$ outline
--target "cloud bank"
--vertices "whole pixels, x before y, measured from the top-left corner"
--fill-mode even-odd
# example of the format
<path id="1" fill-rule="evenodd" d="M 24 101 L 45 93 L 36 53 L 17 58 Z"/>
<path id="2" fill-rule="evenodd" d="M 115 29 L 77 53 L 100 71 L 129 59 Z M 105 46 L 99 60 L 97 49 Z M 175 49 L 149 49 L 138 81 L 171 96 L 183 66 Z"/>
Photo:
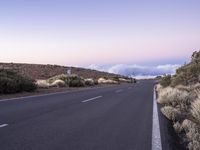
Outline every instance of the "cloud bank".
<path id="1" fill-rule="evenodd" d="M 176 70 L 176 69 L 180 67 L 180 65 L 176 64 L 170 64 L 154 66 L 144 66 L 133 64 L 134 65 L 120 64 L 110 66 L 102 65 L 97 65 L 93 64 L 87 67 L 87 68 L 101 71 L 105 71 L 106 72 L 119 74 L 123 75 L 130 76 L 138 78 L 152 78 L 159 75 L 170 74 L 174 74 Z"/>

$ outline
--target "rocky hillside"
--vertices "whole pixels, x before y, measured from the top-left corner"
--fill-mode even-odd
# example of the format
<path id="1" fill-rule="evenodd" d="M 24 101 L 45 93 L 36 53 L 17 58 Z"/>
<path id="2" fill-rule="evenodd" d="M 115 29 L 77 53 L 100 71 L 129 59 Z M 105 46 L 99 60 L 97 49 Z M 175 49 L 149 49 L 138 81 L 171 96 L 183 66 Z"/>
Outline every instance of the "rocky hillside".
<path id="1" fill-rule="evenodd" d="M 0 68 L 10 69 L 14 70 L 18 73 L 23 76 L 28 76 L 29 78 L 36 79 L 46 79 L 56 75 L 57 75 L 68 72 L 66 71 L 71 68 L 71 73 L 76 74 L 85 78 L 90 78 L 97 79 L 101 77 L 111 78 L 116 77 L 122 77 L 119 75 L 93 70 L 87 69 L 74 67 L 70 67 L 55 65 L 51 65 L 33 64 L 29 64 L 11 63 L 0 63 Z"/>

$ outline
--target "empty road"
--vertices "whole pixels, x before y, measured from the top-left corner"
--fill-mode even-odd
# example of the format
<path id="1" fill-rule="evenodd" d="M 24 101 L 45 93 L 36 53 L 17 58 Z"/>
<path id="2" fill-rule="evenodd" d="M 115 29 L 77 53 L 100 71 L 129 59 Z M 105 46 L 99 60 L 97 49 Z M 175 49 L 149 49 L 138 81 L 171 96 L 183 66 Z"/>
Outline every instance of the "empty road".
<path id="1" fill-rule="evenodd" d="M 156 82 L 152 81 L 141 81 L 140 83 L 134 84 L 125 84 L 114 86 L 90 89 L 42 96 L 18 99 L 14 100 L 0 101 L 0 150 L 152 150 L 152 125 L 153 103 L 153 88 Z"/>

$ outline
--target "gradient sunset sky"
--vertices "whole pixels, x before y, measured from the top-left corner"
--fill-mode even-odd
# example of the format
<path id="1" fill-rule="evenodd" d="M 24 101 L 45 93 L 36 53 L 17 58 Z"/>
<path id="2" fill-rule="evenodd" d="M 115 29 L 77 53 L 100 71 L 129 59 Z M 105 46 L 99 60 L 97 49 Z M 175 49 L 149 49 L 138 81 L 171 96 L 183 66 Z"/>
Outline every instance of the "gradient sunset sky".
<path id="1" fill-rule="evenodd" d="M 0 62 L 12 62 L 37 63 L 86 66 L 92 64 L 104 65 L 115 64 L 159 65 L 170 64 L 182 64 L 188 60 L 192 52 L 200 48 L 200 1 L 196 0 L 137 0 L 139 1 L 131 0 L 70 0 L 15 0 L 5 0 L 0 2 Z"/>

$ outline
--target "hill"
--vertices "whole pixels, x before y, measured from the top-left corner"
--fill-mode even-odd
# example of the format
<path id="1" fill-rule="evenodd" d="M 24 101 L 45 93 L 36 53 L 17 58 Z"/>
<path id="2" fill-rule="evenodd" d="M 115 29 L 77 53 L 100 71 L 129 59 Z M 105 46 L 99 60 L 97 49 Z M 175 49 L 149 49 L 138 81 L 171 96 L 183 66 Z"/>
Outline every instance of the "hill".
<path id="1" fill-rule="evenodd" d="M 97 79 L 101 77 L 111 78 L 116 77 L 125 77 L 120 75 L 104 72 L 88 69 L 81 68 L 75 67 L 71 67 L 55 65 L 51 65 L 47 64 L 48 65 L 38 64 L 34 64 L 16 63 L 0 63 L 0 68 L 10 69 L 14 70 L 18 73 L 23 76 L 26 76 L 32 79 L 45 79 L 64 73 L 66 73 L 68 69 L 71 69 L 71 73 L 76 74 L 85 78 L 90 78 Z"/>

